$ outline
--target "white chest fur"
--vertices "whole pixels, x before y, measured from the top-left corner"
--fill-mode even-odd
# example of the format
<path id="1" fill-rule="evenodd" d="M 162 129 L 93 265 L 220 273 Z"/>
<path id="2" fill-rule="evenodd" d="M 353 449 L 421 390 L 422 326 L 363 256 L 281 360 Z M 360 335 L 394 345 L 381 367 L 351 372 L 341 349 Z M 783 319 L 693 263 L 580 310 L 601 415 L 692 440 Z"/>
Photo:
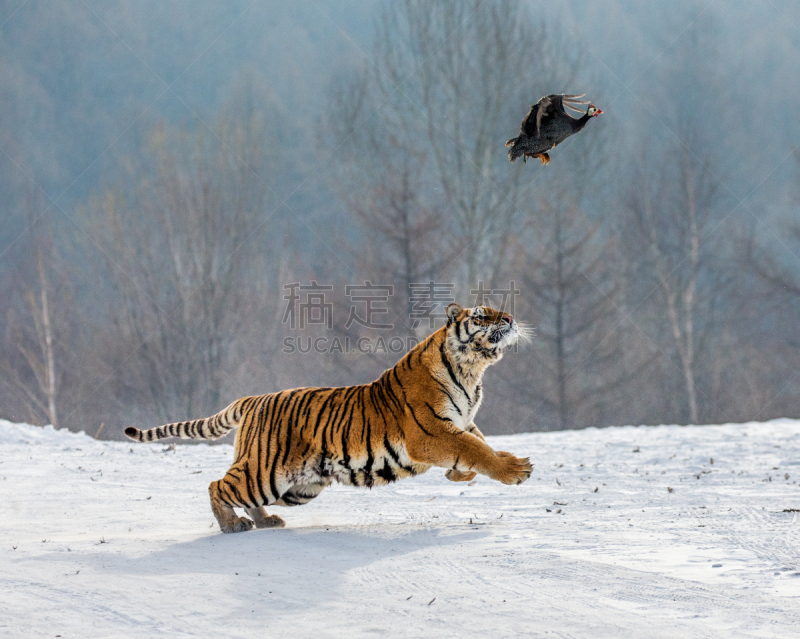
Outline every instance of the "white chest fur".
<path id="1" fill-rule="evenodd" d="M 450 379 L 447 385 L 448 392 L 444 399 L 442 412 L 444 416 L 451 420 L 456 427 L 462 430 L 466 429 L 473 421 L 482 401 L 482 390 L 480 382 L 472 385 L 466 384 L 454 384 Z"/>

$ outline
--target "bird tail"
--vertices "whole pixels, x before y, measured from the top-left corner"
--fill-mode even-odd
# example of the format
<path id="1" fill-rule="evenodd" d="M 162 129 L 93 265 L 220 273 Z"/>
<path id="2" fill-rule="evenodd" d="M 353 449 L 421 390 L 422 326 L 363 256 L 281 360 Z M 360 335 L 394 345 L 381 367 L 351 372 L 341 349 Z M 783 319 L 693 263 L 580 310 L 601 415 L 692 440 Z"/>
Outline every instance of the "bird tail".
<path id="1" fill-rule="evenodd" d="M 515 138 L 506 142 L 506 147 L 510 147 L 508 153 L 509 160 L 513 163 L 518 158 L 524 154 L 522 150 L 517 148 L 516 144 L 519 138 Z"/>
<path id="2" fill-rule="evenodd" d="M 242 415 L 242 410 L 240 404 L 241 400 L 237 400 L 221 412 L 207 418 L 190 421 L 173 423 L 146 430 L 141 430 L 134 427 L 125 428 L 125 435 L 136 441 L 143 442 L 149 442 L 172 437 L 188 439 L 217 439 L 224 436 L 231 430 L 239 426 Z"/>

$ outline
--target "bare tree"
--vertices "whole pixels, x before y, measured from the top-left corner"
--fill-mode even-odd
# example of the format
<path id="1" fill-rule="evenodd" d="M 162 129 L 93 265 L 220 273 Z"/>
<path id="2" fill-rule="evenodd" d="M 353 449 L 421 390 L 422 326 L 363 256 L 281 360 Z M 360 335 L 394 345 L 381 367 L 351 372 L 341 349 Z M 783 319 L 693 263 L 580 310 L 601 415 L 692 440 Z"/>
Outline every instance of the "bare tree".
<path id="1" fill-rule="evenodd" d="M 627 208 L 633 218 L 632 230 L 642 251 L 639 257 L 639 278 L 648 272 L 659 294 L 658 299 L 665 317 L 674 350 L 677 354 L 685 391 L 686 418 L 692 423 L 698 423 L 700 416 L 698 393 L 698 347 L 701 329 L 707 335 L 711 330 L 712 309 L 721 292 L 719 274 L 712 261 L 713 247 L 710 235 L 712 215 L 719 198 L 708 154 L 701 159 L 684 147 L 667 153 L 667 160 L 659 166 L 635 176 L 627 202 Z M 701 284 L 705 284 L 705 290 L 700 291 Z"/>
<path id="2" fill-rule="evenodd" d="M 738 256 L 737 268 L 747 275 L 746 286 L 737 287 L 737 315 L 744 315 L 750 333 L 747 345 L 751 350 L 745 366 L 739 367 L 750 383 L 742 411 L 751 420 L 754 413 L 760 419 L 797 414 L 797 391 L 795 382 L 800 364 L 800 338 L 797 331 L 797 318 L 800 307 L 800 225 L 790 212 L 788 219 L 783 219 L 774 227 L 770 221 L 759 220 L 759 224 L 745 232 Z M 794 209 L 800 204 L 800 190 L 794 197 Z M 800 165 L 800 153 L 796 153 L 796 159 Z"/>
<path id="3" fill-rule="evenodd" d="M 334 108 L 328 118 L 333 146 L 363 167 L 381 157 L 398 152 L 425 161 L 425 179 L 415 185 L 415 200 L 427 209 L 447 215 L 448 233 L 459 242 L 458 264 L 464 264 L 464 284 L 474 287 L 480 274 L 495 273 L 511 234 L 517 210 L 515 203 L 526 177 L 523 167 L 509 167 L 502 141 L 519 127 L 526 105 L 540 96 L 530 94 L 532 89 L 542 94 L 567 88 L 577 69 L 576 56 L 542 24 L 536 25 L 522 6 L 513 3 L 448 0 L 432 4 L 415 0 L 389 4 L 379 19 L 372 64 L 347 85 L 346 102 L 336 95 L 333 104 L 350 105 L 350 109 Z M 390 173 L 369 170 L 354 177 L 347 187 L 361 190 L 367 183 L 382 184 Z"/>
<path id="4" fill-rule="evenodd" d="M 145 161 L 132 167 L 129 181 L 108 192 L 94 208 L 96 222 L 105 234 L 103 245 L 108 274 L 115 296 L 109 312 L 129 348 L 118 365 L 133 387 L 145 387 L 160 417 L 166 420 L 194 414 L 208 414 L 219 408 L 226 375 L 225 360 L 241 322 L 247 319 L 237 311 L 247 304 L 248 276 L 257 276 L 263 257 L 268 261 L 275 244 L 269 240 L 270 214 L 266 209 L 269 191 L 265 154 L 268 143 L 263 134 L 263 121 L 257 113 L 244 120 L 220 117 L 211 130 L 201 127 L 194 131 L 174 132 L 163 127 L 153 133 Z"/>
<path id="5" fill-rule="evenodd" d="M 56 428 L 59 423 L 57 406 L 61 376 L 57 361 L 59 357 L 54 314 L 56 305 L 50 276 L 55 258 L 55 246 L 46 224 L 48 218 L 40 219 L 40 213 L 33 203 L 35 199 L 29 195 L 28 200 L 29 217 L 33 219 L 30 261 L 20 279 L 21 306 L 7 308 L 7 322 L 11 338 L 25 365 L 23 370 L 11 360 L 4 363 L 6 381 L 19 390 L 33 421 L 38 421 L 43 417 Z"/>
<path id="6" fill-rule="evenodd" d="M 523 377 L 517 372 L 507 380 L 516 391 L 528 397 L 531 406 L 555 416 L 553 426 L 560 429 L 582 427 L 596 423 L 615 391 L 632 377 L 622 350 L 624 335 L 619 309 L 619 279 L 613 241 L 603 236 L 600 222 L 590 218 L 575 205 L 566 194 L 552 202 L 540 197 L 536 228 L 530 232 L 531 241 L 517 244 L 514 257 L 515 271 L 522 274 L 521 288 L 523 293 L 520 315 L 536 327 L 536 339 L 531 348 L 535 365 L 525 364 L 533 373 Z"/>
<path id="7" fill-rule="evenodd" d="M 37 347 L 36 352 L 28 348 L 23 343 L 19 343 L 20 350 L 28 363 L 36 378 L 41 392 L 46 400 L 46 411 L 51 424 L 57 428 L 58 422 L 56 405 L 57 391 L 57 381 L 55 361 L 55 351 L 51 313 L 49 286 L 45 269 L 41 248 L 37 252 L 37 268 L 39 291 L 39 300 L 37 300 L 34 290 L 30 287 L 26 292 L 26 297 L 34 323 Z"/>
<path id="8" fill-rule="evenodd" d="M 363 139 L 357 145 L 347 144 L 344 150 L 346 161 L 341 164 L 331 185 L 360 227 L 361 234 L 357 241 L 344 244 L 344 250 L 352 254 L 358 271 L 369 275 L 374 281 L 393 285 L 392 321 L 413 335 L 410 321 L 412 305 L 408 292 L 410 284 L 433 279 L 454 254 L 454 246 L 446 231 L 447 221 L 440 202 L 427 200 L 423 194 L 430 186 L 428 163 L 425 155 L 396 135 L 383 139 L 380 130 L 374 127 L 367 127 L 357 135 Z M 332 126 L 344 131 L 356 126 L 359 119 L 365 117 L 366 104 L 354 93 L 365 89 L 361 86 L 345 85 L 332 93 L 329 109 Z M 362 154 L 364 146 L 382 146 L 384 152 L 366 159 Z"/>

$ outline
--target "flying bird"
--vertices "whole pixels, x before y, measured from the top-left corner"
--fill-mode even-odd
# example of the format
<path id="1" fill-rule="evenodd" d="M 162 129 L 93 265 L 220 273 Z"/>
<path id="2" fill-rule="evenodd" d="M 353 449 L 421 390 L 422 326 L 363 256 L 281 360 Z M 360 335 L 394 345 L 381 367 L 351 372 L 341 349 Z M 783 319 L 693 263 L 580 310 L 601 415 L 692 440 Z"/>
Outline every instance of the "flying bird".
<path id="1" fill-rule="evenodd" d="M 603 113 L 603 111 L 587 101 L 579 101 L 584 95 L 551 94 L 540 99 L 535 105 L 531 105 L 530 110 L 521 125 L 520 135 L 507 141 L 504 146 L 510 147 L 508 154 L 510 161 L 513 162 L 522 155 L 525 163 L 528 157 L 539 158 L 544 166 L 551 160 L 548 152 L 568 137 L 582 130 L 589 120 Z M 582 117 L 574 118 L 566 112 L 565 107 L 577 113 L 583 113 Z M 589 104 L 585 114 L 574 105 Z"/>

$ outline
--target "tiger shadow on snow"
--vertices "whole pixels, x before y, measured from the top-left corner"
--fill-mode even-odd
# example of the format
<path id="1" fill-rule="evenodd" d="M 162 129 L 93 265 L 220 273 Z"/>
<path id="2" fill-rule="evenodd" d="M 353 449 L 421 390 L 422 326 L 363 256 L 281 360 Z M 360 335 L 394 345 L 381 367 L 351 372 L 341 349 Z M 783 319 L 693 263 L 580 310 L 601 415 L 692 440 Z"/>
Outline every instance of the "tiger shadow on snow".
<path id="1" fill-rule="evenodd" d="M 155 589 L 179 590 L 186 588 L 208 589 L 226 602 L 235 615 L 251 615 L 255 607 L 270 614 L 265 623 L 297 614 L 297 610 L 310 610 L 352 594 L 346 585 L 350 573 L 356 584 L 371 583 L 370 574 L 392 573 L 400 565 L 408 565 L 408 555 L 418 552 L 422 555 L 414 561 L 423 571 L 425 562 L 434 560 L 437 547 L 480 543 L 493 532 L 484 528 L 475 530 L 467 524 L 422 529 L 412 524 L 359 526 L 317 526 L 302 528 L 264 529 L 236 535 L 224 535 L 217 532 L 188 541 L 171 543 L 164 539 L 161 549 L 140 555 L 142 540 L 111 539 L 112 546 L 101 546 L 78 555 L 63 553 L 49 553 L 40 559 L 79 562 L 81 574 L 108 577 L 116 583 L 134 583 L 148 591 Z M 413 585 L 400 579 L 392 586 L 413 593 Z"/>
<path id="2" fill-rule="evenodd" d="M 217 534 L 171 545 L 154 553 L 131 560 L 129 567 L 133 572 L 149 566 L 161 573 L 172 568 L 176 572 L 186 572 L 186 561 L 199 566 L 198 570 L 204 573 L 220 573 L 243 572 L 265 575 L 287 574 L 287 569 L 296 574 L 305 570 L 316 580 L 330 572 L 331 579 L 339 581 L 343 572 L 430 548 L 477 541 L 492 533 L 488 530 L 460 530 L 456 527 L 438 528 L 423 528 L 410 524 L 347 526 L 315 526 L 294 528 L 254 530 L 243 534 L 231 535 Z"/>
<path id="3" fill-rule="evenodd" d="M 224 535 L 216 532 L 189 541 L 170 543 L 150 553 L 136 554 L 125 552 L 126 539 L 112 540 L 115 551 L 111 556 L 104 549 L 70 556 L 63 553 L 47 553 L 40 559 L 74 561 L 78 558 L 82 566 L 100 573 L 134 574 L 163 576 L 196 574 L 201 581 L 204 575 L 227 575 L 283 577 L 305 573 L 315 583 L 329 575 L 332 582 L 338 582 L 344 572 L 439 546 L 477 542 L 492 534 L 487 528 L 476 529 L 467 524 L 425 529 L 412 524 L 373 525 L 366 526 L 344 526 L 338 525 L 256 530 L 234 535 Z M 140 547 L 141 541 L 137 540 L 130 545 Z"/>
<path id="4" fill-rule="evenodd" d="M 173 545 L 159 552 L 140 558 L 152 570 L 173 571 L 178 578 L 187 561 L 199 566 L 198 582 L 213 584 L 237 616 L 247 617 L 258 603 L 269 603 L 267 624 L 277 624 L 282 619 L 293 619 L 299 610 L 310 611 L 353 596 L 355 592 L 369 591 L 376 574 L 394 574 L 399 565 L 417 564 L 424 571 L 424 565 L 437 555 L 437 549 L 460 544 L 481 543 L 491 531 L 456 527 L 424 528 L 411 524 L 398 525 L 334 526 L 256 530 L 236 535 L 215 535 Z M 416 592 L 413 585 L 398 578 L 391 587 L 405 596 Z"/>

